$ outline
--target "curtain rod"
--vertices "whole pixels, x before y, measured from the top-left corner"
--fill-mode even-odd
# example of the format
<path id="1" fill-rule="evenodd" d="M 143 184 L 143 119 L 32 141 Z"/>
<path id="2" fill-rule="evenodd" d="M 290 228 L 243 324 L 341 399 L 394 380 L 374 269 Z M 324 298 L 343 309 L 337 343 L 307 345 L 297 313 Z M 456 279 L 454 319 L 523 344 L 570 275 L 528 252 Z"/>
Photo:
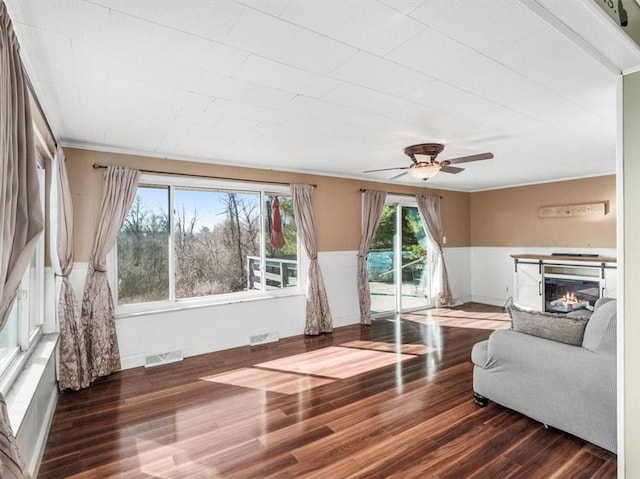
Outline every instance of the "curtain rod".
<path id="1" fill-rule="evenodd" d="M 240 181 L 243 182 L 264 184 L 283 185 L 289 186 L 292 183 L 288 182 L 265 181 L 261 180 L 247 179 L 228 177 L 217 176 L 197 174 L 177 173 L 163 171 L 151 170 L 142 170 L 141 168 L 140 173 L 156 174 L 174 176 L 179 176 L 201 178 L 224 180 Z M 107 166 L 93 163 L 93 169 L 106 169 Z M 316 188 L 317 184 L 310 184 L 310 186 Z"/>
<path id="2" fill-rule="evenodd" d="M 400 193 L 388 192 L 384 192 L 390 195 L 403 196 L 411 197 L 415 197 L 416 195 L 408 193 Z M 364 192 L 368 191 L 367 189 L 361 188 L 360 187 L 360 192 L 364 193 Z M 441 199 L 443 199 L 443 197 L 441 196 L 437 196 Z M 368 190 L 370 191 L 378 191 L 380 190 Z"/>

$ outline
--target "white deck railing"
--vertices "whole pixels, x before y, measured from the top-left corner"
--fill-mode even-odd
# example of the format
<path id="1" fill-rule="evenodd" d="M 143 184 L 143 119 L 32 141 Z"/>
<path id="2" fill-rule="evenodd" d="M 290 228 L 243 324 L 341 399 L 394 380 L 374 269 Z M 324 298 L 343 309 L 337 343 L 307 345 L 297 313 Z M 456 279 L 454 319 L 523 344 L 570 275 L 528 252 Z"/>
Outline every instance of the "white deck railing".
<path id="1" fill-rule="evenodd" d="M 297 277 L 298 263 L 296 260 L 292 260 L 275 258 L 267 258 L 264 274 L 267 288 L 283 288 L 291 286 L 295 286 L 299 283 Z M 260 267 L 260 257 L 252 256 L 247 256 L 247 271 L 248 285 L 249 289 L 261 289 L 263 271 Z"/>

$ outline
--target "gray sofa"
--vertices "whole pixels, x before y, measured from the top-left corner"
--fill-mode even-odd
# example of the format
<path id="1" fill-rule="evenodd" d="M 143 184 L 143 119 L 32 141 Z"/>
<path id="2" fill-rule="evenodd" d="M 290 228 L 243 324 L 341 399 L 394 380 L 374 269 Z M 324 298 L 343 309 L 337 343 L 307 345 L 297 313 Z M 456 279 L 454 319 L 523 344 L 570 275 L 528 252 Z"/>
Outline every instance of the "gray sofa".
<path id="1" fill-rule="evenodd" d="M 484 405 L 488 399 L 543 423 L 574 435 L 615 453 L 616 447 L 616 301 L 603 297 L 597 303 L 585 329 L 582 346 L 574 346 L 510 330 L 499 330 L 492 333 L 488 340 L 475 344 L 472 351 L 474 396 L 478 405 Z"/>

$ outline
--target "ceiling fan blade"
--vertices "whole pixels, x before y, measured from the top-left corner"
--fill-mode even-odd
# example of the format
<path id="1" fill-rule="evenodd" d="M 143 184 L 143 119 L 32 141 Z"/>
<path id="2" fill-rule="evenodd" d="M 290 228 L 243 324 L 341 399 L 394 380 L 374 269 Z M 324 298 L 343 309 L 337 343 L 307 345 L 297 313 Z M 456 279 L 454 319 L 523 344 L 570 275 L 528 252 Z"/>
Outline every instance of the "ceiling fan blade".
<path id="1" fill-rule="evenodd" d="M 401 173 L 391 178 L 389 178 L 389 180 L 393 180 L 399 178 L 408 174 L 408 172 L 404 172 L 402 173 Z"/>
<path id="2" fill-rule="evenodd" d="M 451 166 L 443 166 L 440 168 L 440 172 L 443 172 L 452 174 L 456 174 L 461 172 L 464 171 L 464 168 L 455 167 Z"/>
<path id="3" fill-rule="evenodd" d="M 491 159 L 495 156 L 489 152 L 487 153 L 477 154 L 473 155 L 455 158 L 444 160 L 441 162 L 447 165 L 452 164 L 456 164 L 474 161 Z"/>
<path id="4" fill-rule="evenodd" d="M 388 168 L 378 169 L 363 171 L 363 173 L 367 173 L 384 171 L 397 170 L 402 170 L 412 168 L 410 167 L 391 167 L 393 168 Z"/>

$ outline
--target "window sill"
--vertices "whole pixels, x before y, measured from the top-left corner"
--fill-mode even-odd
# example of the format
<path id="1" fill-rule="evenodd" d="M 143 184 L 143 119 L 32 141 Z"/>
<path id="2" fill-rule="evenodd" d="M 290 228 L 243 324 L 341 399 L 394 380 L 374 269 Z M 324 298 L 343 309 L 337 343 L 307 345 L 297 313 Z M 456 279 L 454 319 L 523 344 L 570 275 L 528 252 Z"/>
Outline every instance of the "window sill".
<path id="1" fill-rule="evenodd" d="M 283 298 L 299 296 L 303 296 L 306 294 L 298 288 L 293 288 L 289 291 L 279 291 L 266 293 L 262 292 L 249 293 L 234 297 L 227 296 L 223 297 L 211 297 L 185 300 L 181 300 L 174 302 L 157 302 L 144 305 L 136 305 L 121 307 L 116 310 L 116 320 L 128 318 L 144 316 L 154 314 L 165 313 L 219 306 L 269 300 Z"/>
<path id="2" fill-rule="evenodd" d="M 20 367 L 20 371 L 15 380 L 5 395 L 10 423 L 14 431 L 14 433 L 19 430 L 31 403 L 35 396 L 35 392 L 43 376 L 47 364 L 51 355 L 55 354 L 56 346 L 58 342 L 59 333 L 43 335 L 38 343 L 30 353 L 20 353 L 25 355 L 24 361 L 16 361 L 16 366 Z"/>

